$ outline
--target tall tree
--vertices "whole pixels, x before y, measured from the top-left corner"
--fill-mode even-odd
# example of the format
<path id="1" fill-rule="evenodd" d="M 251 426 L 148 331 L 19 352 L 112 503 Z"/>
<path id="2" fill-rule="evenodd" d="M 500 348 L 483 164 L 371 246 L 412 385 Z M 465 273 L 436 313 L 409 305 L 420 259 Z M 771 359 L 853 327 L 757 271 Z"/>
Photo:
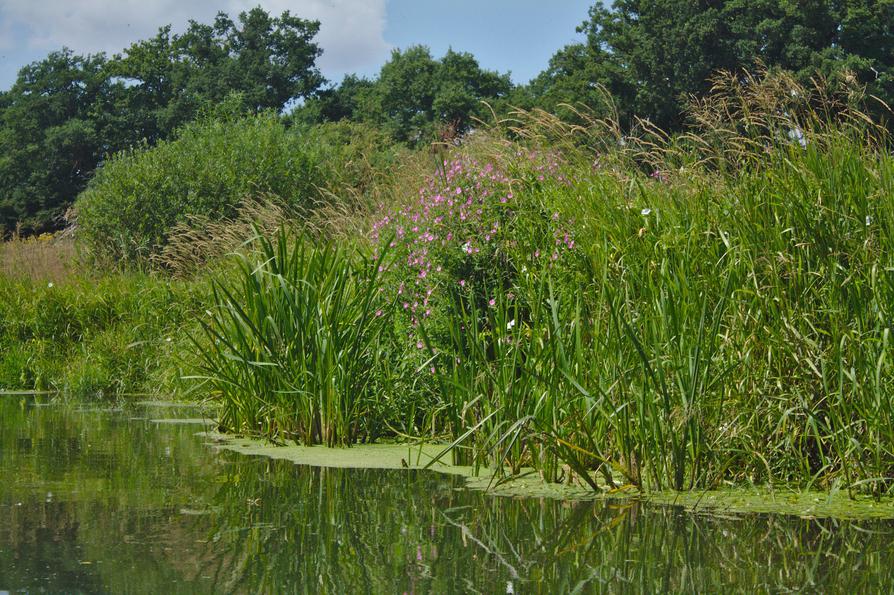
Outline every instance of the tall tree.
<path id="1" fill-rule="evenodd" d="M 319 30 L 319 22 L 301 19 L 286 12 L 274 19 L 260 7 L 239 14 L 238 23 L 220 12 L 211 26 L 192 21 L 183 35 L 172 34 L 170 26 L 162 28 L 154 38 L 136 43 L 110 62 L 110 72 L 128 82 L 133 110 L 144 114 L 145 137 L 151 140 L 169 135 L 172 130 L 193 118 L 201 108 L 215 105 L 234 92 L 241 96 L 246 110 L 257 112 L 268 109 L 280 110 L 290 102 L 311 96 L 325 81 L 314 63 L 322 51 L 312 40 Z"/>
<path id="2" fill-rule="evenodd" d="M 10 231 L 18 227 L 27 232 L 45 230 L 57 225 L 76 192 L 82 188 L 94 168 L 105 145 L 103 139 L 109 132 L 109 121 L 102 117 L 103 109 L 121 89 L 111 82 L 104 73 L 105 58 L 101 55 L 78 56 L 65 49 L 21 69 L 15 84 L 3 97 L 3 107 L 0 113 L 0 228 Z"/>
<path id="3" fill-rule="evenodd" d="M 296 120 L 307 122 L 348 119 L 376 124 L 398 141 L 412 144 L 432 141 L 437 129 L 448 126 L 459 134 L 468 129 L 475 118 L 486 115 L 482 100 L 496 101 L 507 96 L 512 88 L 509 76 L 484 69 L 471 54 L 450 50 L 440 59 L 435 59 L 426 46 L 412 46 L 404 50 L 394 50 L 389 61 L 383 65 L 377 78 L 371 81 L 353 76 L 346 77 L 340 86 L 323 91 L 295 112 Z"/>

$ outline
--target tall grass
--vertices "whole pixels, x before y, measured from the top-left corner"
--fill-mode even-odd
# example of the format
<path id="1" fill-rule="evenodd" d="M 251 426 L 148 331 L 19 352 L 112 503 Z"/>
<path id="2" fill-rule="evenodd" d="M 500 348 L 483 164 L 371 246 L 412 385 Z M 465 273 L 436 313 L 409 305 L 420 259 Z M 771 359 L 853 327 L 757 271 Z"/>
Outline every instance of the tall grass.
<path id="1" fill-rule="evenodd" d="M 25 238 L 14 235 L 10 239 L 0 242 L 0 276 L 8 279 L 29 280 L 60 283 L 80 272 L 79 259 L 75 244 L 70 233 L 62 233 L 55 236 L 47 234 Z"/>
<path id="2" fill-rule="evenodd" d="M 189 357 L 182 330 L 189 327 L 197 312 L 201 312 L 205 292 L 200 278 L 187 284 L 136 274 L 106 276 L 98 279 L 70 273 L 64 280 L 54 282 L 41 279 L 12 279 L 0 276 L 0 390 L 45 390 L 76 398 L 119 397 L 128 393 L 149 393 L 169 399 L 185 389 L 180 380 Z"/>

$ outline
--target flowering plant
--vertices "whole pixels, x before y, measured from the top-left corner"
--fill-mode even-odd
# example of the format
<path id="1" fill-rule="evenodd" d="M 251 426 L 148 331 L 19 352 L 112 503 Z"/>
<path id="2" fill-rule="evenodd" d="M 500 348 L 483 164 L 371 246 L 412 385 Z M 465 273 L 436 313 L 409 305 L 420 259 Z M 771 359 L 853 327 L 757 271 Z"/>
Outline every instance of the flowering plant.
<path id="1" fill-rule="evenodd" d="M 371 229 L 373 241 L 388 242 L 394 257 L 390 278 L 399 308 L 413 327 L 433 316 L 438 310 L 445 286 L 459 287 L 481 296 L 482 306 L 486 306 L 500 292 L 511 293 L 517 274 L 533 264 L 542 263 L 548 266 L 556 262 L 562 253 L 574 247 L 574 240 L 558 213 L 544 212 L 540 206 L 519 198 L 531 196 L 533 187 L 555 182 L 567 184 L 558 155 L 518 151 L 511 165 L 517 176 L 511 178 L 506 167 L 464 156 L 441 162 L 437 172 L 429 177 L 412 200 L 392 210 L 383 210 Z"/>

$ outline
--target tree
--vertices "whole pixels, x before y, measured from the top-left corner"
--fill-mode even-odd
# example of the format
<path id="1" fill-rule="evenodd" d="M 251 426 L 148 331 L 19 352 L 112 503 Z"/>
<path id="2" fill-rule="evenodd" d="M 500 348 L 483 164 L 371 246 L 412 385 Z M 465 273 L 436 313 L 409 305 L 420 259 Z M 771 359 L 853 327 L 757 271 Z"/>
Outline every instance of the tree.
<path id="1" fill-rule="evenodd" d="M 385 63 L 374 81 L 347 76 L 340 86 L 324 91 L 296 111 L 295 119 L 309 123 L 347 119 L 375 124 L 389 133 L 397 141 L 413 144 L 432 141 L 438 128 L 448 126 L 460 134 L 468 129 L 474 118 L 484 116 L 486 108 L 481 104 L 482 100 L 494 101 L 506 97 L 512 88 L 509 76 L 482 69 L 472 54 L 449 50 L 440 60 L 434 59 L 426 46 L 413 46 L 403 50 L 394 50 L 389 61 Z"/>
<path id="2" fill-rule="evenodd" d="M 105 145 L 102 138 L 109 133 L 109 120 L 102 117 L 103 109 L 120 90 L 104 74 L 105 59 L 102 55 L 78 56 L 65 49 L 21 69 L 15 84 L 3 97 L 3 107 L 0 113 L 0 227 L 10 231 L 18 227 L 27 232 L 40 232 L 58 225 L 62 215 L 77 191 L 83 188 Z"/>
<path id="3" fill-rule="evenodd" d="M 589 17 L 578 30 L 588 35 L 584 46 L 570 46 L 555 56 L 548 70 L 532 83 L 530 93 L 548 103 L 557 97 L 588 101 L 587 84 L 606 84 L 614 95 L 625 119 L 640 115 L 671 131 L 683 125 L 683 109 L 689 95 L 706 92 L 711 74 L 720 69 L 734 70 L 753 67 L 758 60 L 768 66 L 788 69 L 805 80 L 819 72 L 830 77 L 846 68 L 854 71 L 873 93 L 890 102 L 894 97 L 894 0 L 675 0 L 617 0 L 609 9 L 598 3 L 590 9 Z"/>
<path id="4" fill-rule="evenodd" d="M 361 118 L 359 109 L 362 98 L 375 84 L 370 80 L 352 75 L 346 75 L 339 85 L 317 92 L 313 97 L 309 98 L 301 108 L 294 111 L 293 117 L 298 121 L 308 124 L 327 122 L 337 122 L 343 120 L 357 120 Z"/>
<path id="5" fill-rule="evenodd" d="M 37 232 L 59 228 L 63 214 L 105 156 L 124 149 L 168 138 L 180 127 L 194 119 L 201 110 L 210 111 L 225 101 L 230 112 L 236 99 L 242 103 L 236 111 L 282 110 L 287 103 L 313 94 L 324 81 L 314 63 L 321 51 L 312 40 L 319 30 L 319 22 L 302 20 L 286 12 L 276 19 L 259 8 L 239 14 L 238 24 L 220 12 L 211 26 L 192 21 L 184 35 L 172 35 L 170 26 L 160 29 L 156 37 L 136 43 L 109 61 L 104 55 L 78 56 L 66 48 L 22 68 L 12 89 L 0 95 L 0 236 L 18 227 L 25 232 Z"/>
<path id="6" fill-rule="evenodd" d="M 586 44 L 578 43 L 566 46 L 551 58 L 547 69 L 543 71 L 526 86 L 521 88 L 513 100 L 516 105 L 527 108 L 538 107 L 552 113 L 560 114 L 569 119 L 576 119 L 577 112 L 588 109 L 598 116 L 605 116 L 608 108 L 605 89 L 612 89 L 615 96 L 629 96 L 631 92 L 626 86 L 624 79 L 606 52 L 598 49 L 595 51 Z"/>
<path id="7" fill-rule="evenodd" d="M 200 109 L 218 104 L 235 91 L 243 98 L 245 110 L 256 113 L 268 109 L 281 110 L 290 102 L 311 96 L 325 81 L 314 63 L 321 51 L 312 40 L 319 30 L 319 22 L 303 20 L 286 12 L 274 19 L 260 7 L 239 14 L 238 24 L 220 12 L 211 26 L 192 21 L 183 35 L 172 34 L 170 26 L 162 28 L 154 38 L 136 43 L 110 62 L 110 71 L 128 83 L 132 110 L 145 115 L 143 126 L 147 140 L 166 138 L 177 127 L 193 119 Z"/>

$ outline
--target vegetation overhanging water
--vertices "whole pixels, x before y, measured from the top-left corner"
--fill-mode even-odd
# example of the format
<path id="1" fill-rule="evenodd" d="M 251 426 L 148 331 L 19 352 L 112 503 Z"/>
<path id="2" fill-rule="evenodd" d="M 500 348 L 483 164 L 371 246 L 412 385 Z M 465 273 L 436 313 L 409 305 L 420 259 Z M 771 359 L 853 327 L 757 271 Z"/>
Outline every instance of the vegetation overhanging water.
<path id="1" fill-rule="evenodd" d="M 220 404 L 222 430 L 307 445 L 347 446 L 383 440 L 446 441 L 457 464 L 512 476 L 531 468 L 547 483 L 653 491 L 704 492 L 728 486 L 812 490 L 885 500 L 894 488 L 894 416 L 890 321 L 894 296 L 890 244 L 894 168 L 887 132 L 859 112 L 850 87 L 806 89 L 783 75 L 719 81 L 714 94 L 692 108 L 701 131 L 670 138 L 650 129 L 624 136 L 610 119 L 571 124 L 542 112 L 517 112 L 515 118 L 469 136 L 458 146 L 408 157 L 399 173 L 389 169 L 376 204 L 327 204 L 286 216 L 271 205 L 275 224 L 262 228 L 264 203 L 253 203 L 244 220 L 219 222 L 203 245 L 194 231 L 171 228 L 156 262 L 186 274 L 184 279 L 128 273 L 60 282 L 0 280 L 4 387 L 60 388 L 69 395 L 178 388 Z M 160 151 L 185 158 L 209 142 L 280 126 L 276 120 L 197 124 L 183 139 Z M 124 193 L 112 165 L 82 199 L 116 209 Z M 92 254 L 118 254 L 100 236 L 86 235 Z M 230 245 L 236 254 L 221 259 L 217 245 Z M 153 148 L 126 160 L 156 159 Z M 247 225 L 255 239 L 243 241 Z"/>

